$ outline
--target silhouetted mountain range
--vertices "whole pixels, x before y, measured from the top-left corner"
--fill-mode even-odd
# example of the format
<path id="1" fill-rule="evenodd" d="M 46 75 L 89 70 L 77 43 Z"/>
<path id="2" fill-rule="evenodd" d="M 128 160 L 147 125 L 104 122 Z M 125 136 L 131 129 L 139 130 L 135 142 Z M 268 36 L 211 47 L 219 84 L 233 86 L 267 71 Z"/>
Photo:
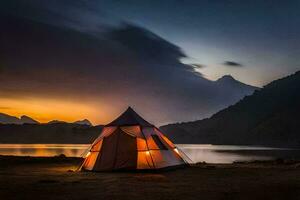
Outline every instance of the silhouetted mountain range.
<path id="1" fill-rule="evenodd" d="M 81 120 L 80 120 L 73 122 L 70 123 L 76 124 L 83 125 L 92 126 L 92 124 L 89 120 L 85 119 Z M 68 123 L 70 122 L 67 122 L 59 120 L 52 120 L 47 123 L 49 124 L 59 124 Z"/>
<path id="2" fill-rule="evenodd" d="M 20 117 L 20 118 L 2 113 L 0 113 L 0 143 L 91 143 L 100 133 L 102 129 L 102 125 L 92 126 L 91 122 L 87 119 L 76 121 L 72 123 L 56 120 L 49 121 L 48 123 L 41 123 L 29 117 L 24 115 Z"/>
<path id="3" fill-rule="evenodd" d="M 87 119 L 82 119 L 84 120 L 79 120 L 72 123 L 83 125 L 93 126 L 92 125 L 92 123 Z"/>
<path id="4" fill-rule="evenodd" d="M 21 116 L 20 118 L 6 114 L 2 113 L 0 113 L 0 124 L 26 124 L 24 123 L 31 124 L 35 124 L 39 123 L 39 122 L 25 115 Z"/>
<path id="5" fill-rule="evenodd" d="M 0 113 L 0 124 L 39 124 L 41 123 L 32 118 L 25 115 L 21 116 L 20 118 L 3 113 Z M 71 123 L 75 124 L 84 125 L 92 126 L 92 124 L 89 120 L 85 119 L 81 120 L 79 120 Z M 52 120 L 47 123 L 50 124 L 67 123 L 69 123 L 64 121 L 58 120 Z"/>
<path id="6" fill-rule="evenodd" d="M 300 128 L 299 124 L 300 118 L 300 71 L 292 75 L 272 82 L 260 90 L 255 91 L 253 95 L 244 97 L 241 101 L 215 114 L 211 118 L 191 122 L 171 124 L 160 127 L 167 135 L 177 143 L 195 143 L 218 144 L 247 144 L 256 145 L 287 146 L 300 147 Z M 229 76 L 225 79 L 231 79 Z M 220 81 L 225 81 L 221 79 Z"/>
<path id="7" fill-rule="evenodd" d="M 101 125 L 97 126 L 93 126 L 77 124 L 73 123 L 55 123 L 49 124 L 50 123 L 46 124 L 0 124 L 0 143 L 76 143 L 87 144 L 92 142 L 101 133 L 102 127 Z"/>

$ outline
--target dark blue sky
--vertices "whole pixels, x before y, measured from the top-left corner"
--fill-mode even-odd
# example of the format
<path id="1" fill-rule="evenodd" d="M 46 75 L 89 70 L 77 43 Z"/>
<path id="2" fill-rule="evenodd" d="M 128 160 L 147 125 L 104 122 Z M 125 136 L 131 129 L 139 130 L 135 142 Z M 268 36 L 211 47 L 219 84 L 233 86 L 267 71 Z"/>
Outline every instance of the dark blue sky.
<path id="1" fill-rule="evenodd" d="M 300 69 L 300 61 L 299 57 L 300 51 L 300 1 L 198 1 L 183 1 L 178 0 L 154 1 L 146 1 L 133 0 L 129 1 L 94 1 L 93 5 L 95 9 L 109 17 L 122 19 L 121 20 L 133 22 L 149 29 L 183 48 L 190 58 L 184 62 L 195 62 L 207 66 L 200 71 L 209 78 L 215 79 L 224 74 L 230 73 L 240 80 L 252 84 L 261 86 L 270 81 L 277 78 L 291 73 Z M 224 60 L 228 60 L 242 63 L 244 67 L 240 68 L 236 68 L 222 65 Z"/>
<path id="2" fill-rule="evenodd" d="M 300 0 L 294 0 L 285 1 L 265 0 L 241 1 L 237 0 L 219 1 L 166 0 L 162 1 L 156 0 L 147 1 L 135 0 L 120 1 L 116 0 L 80 0 L 76 1 L 64 0 L 41 1 L 31 0 L 21 0 L 12 2 L 20 2 L 16 13 L 28 15 L 38 14 L 57 24 L 63 22 L 68 26 L 73 26 L 83 31 L 99 31 L 104 24 L 117 24 L 121 22 L 133 23 L 150 30 L 182 48 L 189 58 L 184 58 L 183 63 L 195 63 L 206 66 L 198 70 L 206 77 L 214 80 L 225 74 L 230 74 L 239 80 L 257 86 L 262 86 L 271 81 L 294 72 L 300 69 L 300 13 Z M 244 67 L 237 67 L 225 65 L 226 61 L 239 62 Z M 46 16 L 43 9 L 50 10 L 52 17 Z"/>

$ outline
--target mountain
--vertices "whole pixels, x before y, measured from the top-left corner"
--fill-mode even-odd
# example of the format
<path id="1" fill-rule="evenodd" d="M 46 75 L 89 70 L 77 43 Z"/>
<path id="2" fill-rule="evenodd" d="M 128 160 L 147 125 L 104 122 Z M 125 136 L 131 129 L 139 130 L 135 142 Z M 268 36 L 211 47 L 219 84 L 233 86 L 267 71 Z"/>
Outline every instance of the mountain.
<path id="1" fill-rule="evenodd" d="M 79 120 L 72 123 L 76 124 L 85 125 L 92 126 L 92 123 L 87 119 L 82 119 L 84 120 Z"/>
<path id="2" fill-rule="evenodd" d="M 64 121 L 58 120 L 52 120 L 47 123 L 48 124 L 62 124 L 69 123 Z"/>
<path id="3" fill-rule="evenodd" d="M 39 124 L 39 122 L 25 115 L 21 116 L 20 118 L 3 113 L 0 113 L 0 124 Z M 56 120 L 52 120 L 47 123 L 48 124 L 74 124 L 83 125 L 92 126 L 92 123 L 87 119 L 82 119 L 84 120 L 79 120 L 72 123 L 64 122 L 66 121 Z"/>
<path id="4" fill-rule="evenodd" d="M 300 137 L 299 133 L 300 129 L 299 123 L 300 119 L 300 71 L 294 74 L 289 76 L 272 82 L 264 87 L 260 90 L 255 91 L 253 95 L 244 97 L 241 101 L 215 114 L 209 118 L 192 122 L 172 124 L 160 127 L 164 132 L 177 143 L 197 143 L 220 144 L 244 144 L 259 145 L 282 146 L 286 147 L 291 146 L 296 147 L 300 147 Z M 226 79 L 231 80 L 228 76 Z"/>
<path id="5" fill-rule="evenodd" d="M 2 113 L 0 113 L 0 124 L 26 124 L 24 123 L 31 124 L 35 124 L 39 123 L 39 122 L 29 117 L 24 115 L 19 118 Z"/>
<path id="6" fill-rule="evenodd" d="M 20 119 L 16 117 L 12 116 L 2 113 L 0 113 L 0 123 L 7 124 L 19 123 L 19 121 Z"/>
<path id="7" fill-rule="evenodd" d="M 241 90 L 246 92 L 251 91 L 253 91 L 253 89 L 260 89 L 260 88 L 249 85 L 246 84 L 239 81 L 235 79 L 230 75 L 225 75 L 215 81 L 215 84 L 226 87 L 231 87 L 233 89 L 241 89 Z"/>
<path id="8" fill-rule="evenodd" d="M 71 143 L 87 144 L 92 143 L 94 139 L 98 137 L 101 132 L 103 126 L 99 125 L 100 126 L 93 126 L 83 125 L 71 123 L 54 123 L 52 124 L 0 124 L 0 143 L 35 143 L 43 144 L 44 143 L 66 144 Z"/>
<path id="9" fill-rule="evenodd" d="M 24 125 L 24 123 L 31 124 L 38 124 L 39 122 L 25 115 L 24 115 L 20 117 L 20 119 L 23 123 Z"/>
<path id="10" fill-rule="evenodd" d="M 226 98 L 227 100 L 229 95 L 229 99 L 232 99 L 232 101 L 228 101 L 226 104 L 227 106 L 231 105 L 235 103 L 241 99 L 245 96 L 250 95 L 256 90 L 259 90 L 260 88 L 249 85 L 248 85 L 237 80 L 233 77 L 230 75 L 225 75 L 223 76 L 214 82 L 214 85 L 216 85 L 219 95 L 223 97 L 223 101 L 226 102 Z M 224 106 L 223 108 L 219 108 L 221 109 L 225 108 Z M 222 99 L 219 100 L 222 101 Z"/>

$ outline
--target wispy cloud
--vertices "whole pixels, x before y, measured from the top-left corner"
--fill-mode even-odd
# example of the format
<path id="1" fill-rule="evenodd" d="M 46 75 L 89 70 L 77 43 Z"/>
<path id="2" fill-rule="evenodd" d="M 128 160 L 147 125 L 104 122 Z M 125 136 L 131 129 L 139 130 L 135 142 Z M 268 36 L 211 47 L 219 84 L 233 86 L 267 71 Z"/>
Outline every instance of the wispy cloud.
<path id="1" fill-rule="evenodd" d="M 240 63 L 232 61 L 225 61 L 223 64 L 223 65 L 233 67 L 243 67 L 244 65 Z"/>

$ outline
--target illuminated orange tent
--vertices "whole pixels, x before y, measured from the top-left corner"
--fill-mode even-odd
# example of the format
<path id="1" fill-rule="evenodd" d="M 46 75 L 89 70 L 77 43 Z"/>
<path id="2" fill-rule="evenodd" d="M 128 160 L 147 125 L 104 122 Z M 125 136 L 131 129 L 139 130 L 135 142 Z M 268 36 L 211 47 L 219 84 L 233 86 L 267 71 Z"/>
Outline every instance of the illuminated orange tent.
<path id="1" fill-rule="evenodd" d="M 116 119 L 104 127 L 99 137 L 93 142 L 81 167 L 82 170 L 95 171 L 120 170 L 122 169 L 131 170 L 160 169 L 170 167 L 178 166 L 187 164 L 182 155 L 172 142 L 165 136 L 161 132 L 158 128 L 146 121 L 131 108 L 129 107 L 125 112 Z"/>

